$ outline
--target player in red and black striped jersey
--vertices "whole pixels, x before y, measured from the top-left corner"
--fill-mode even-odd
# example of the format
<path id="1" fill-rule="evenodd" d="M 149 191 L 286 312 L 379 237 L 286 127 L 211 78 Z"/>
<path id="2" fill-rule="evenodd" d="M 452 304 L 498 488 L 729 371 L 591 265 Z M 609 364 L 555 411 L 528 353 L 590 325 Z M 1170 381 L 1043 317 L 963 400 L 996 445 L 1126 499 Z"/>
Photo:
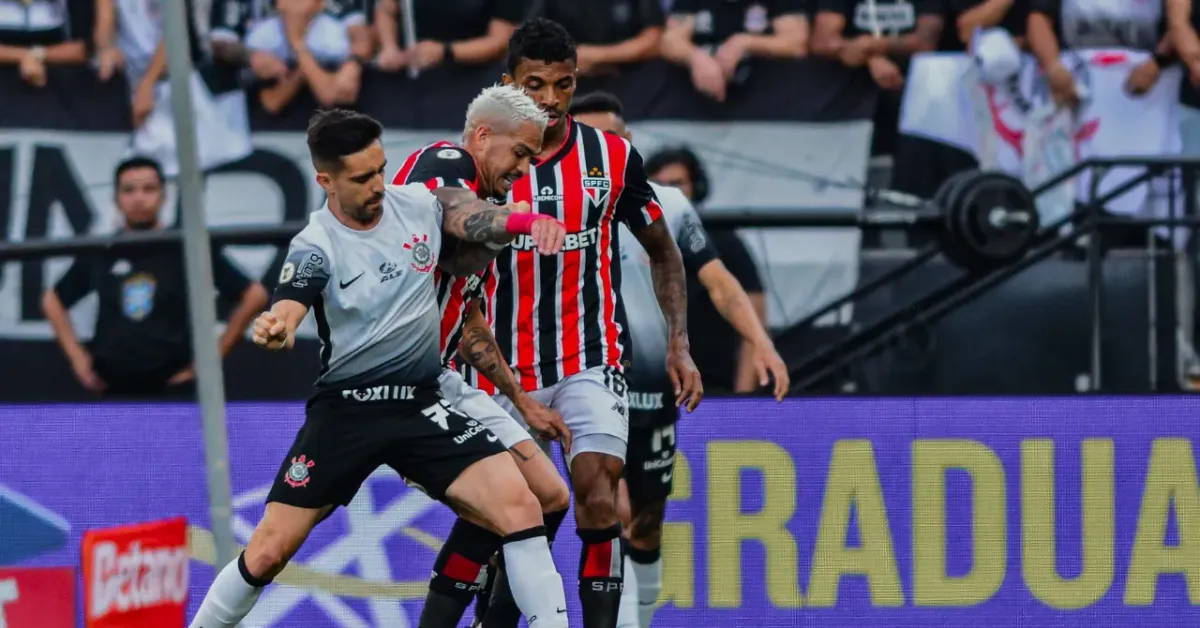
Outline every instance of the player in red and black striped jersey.
<path id="1" fill-rule="evenodd" d="M 628 439 L 628 410 L 623 372 L 629 357 L 626 348 L 626 315 L 620 297 L 620 266 L 618 256 L 618 222 L 626 222 L 652 260 L 656 290 L 670 333 L 667 367 L 678 394 L 677 402 L 694 408 L 702 396 L 700 377 L 689 354 L 685 310 L 685 278 L 681 255 L 665 223 L 644 172 L 640 155 L 623 139 L 574 122 L 566 113 L 575 87 L 577 56 L 574 42 L 561 24 L 537 18 L 520 26 L 510 39 L 505 83 L 518 85 L 551 116 L 542 149 L 527 176 L 514 184 L 510 199 L 530 202 L 535 212 L 556 218 L 565 224 L 567 234 L 562 253 L 552 257 L 537 256 L 526 238 L 518 238 L 496 258 L 496 286 L 485 302 L 501 349 L 525 390 L 561 413 L 573 436 L 573 446 L 566 454 L 575 496 L 577 531 L 583 543 L 579 584 L 584 628 L 615 628 L 623 579 L 623 559 L 616 496 Z M 483 623 L 488 628 L 514 628 L 517 621 L 499 580 Z M 497 397 L 514 415 L 518 414 L 510 401 Z"/>
<path id="2" fill-rule="evenodd" d="M 440 391 L 453 408 L 481 421 L 512 454 L 530 487 L 542 506 L 544 523 L 550 538 L 564 519 L 569 505 L 569 491 L 552 462 L 532 440 L 528 431 L 486 394 L 470 386 L 451 366 L 457 353 L 469 364 L 483 372 L 516 403 L 526 423 L 541 435 L 570 444 L 569 432 L 559 415 L 523 391 L 499 352 L 492 330 L 479 309 L 486 283 L 495 282 L 491 265 L 479 274 L 458 277 L 441 268 L 435 269 L 436 290 L 441 311 L 441 356 L 445 367 L 439 379 Z M 511 87 L 488 87 L 468 108 L 464 146 L 438 141 L 408 156 L 392 181 L 396 185 L 422 183 L 431 189 L 453 187 L 469 189 L 482 198 L 502 205 L 512 183 L 528 173 L 531 157 L 539 151 L 547 118 L 521 90 Z M 481 568 L 500 547 L 500 539 L 486 529 L 460 518 L 455 524 L 436 561 L 420 623 L 423 628 L 456 627 L 478 588 Z M 461 260 L 471 245 L 459 243 L 455 252 Z M 496 253 L 482 246 L 479 254 L 487 259 Z M 526 203 L 513 203 L 507 209 L 522 207 L 529 211 Z"/>

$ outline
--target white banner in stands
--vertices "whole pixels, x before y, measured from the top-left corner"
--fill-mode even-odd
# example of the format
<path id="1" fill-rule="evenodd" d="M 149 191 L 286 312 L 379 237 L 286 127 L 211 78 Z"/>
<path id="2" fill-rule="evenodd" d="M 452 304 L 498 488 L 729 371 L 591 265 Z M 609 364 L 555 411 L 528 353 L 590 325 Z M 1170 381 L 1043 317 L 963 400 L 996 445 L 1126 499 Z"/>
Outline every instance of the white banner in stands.
<path id="1" fill-rule="evenodd" d="M 862 202 L 861 181 L 865 178 L 871 124 L 858 122 L 829 125 L 740 123 L 736 125 L 656 122 L 634 127 L 635 143 L 645 156 L 664 146 L 687 144 L 701 156 L 713 181 L 708 207 L 739 209 L 860 209 Z M 8 132 L 0 140 L 0 235 L 10 241 L 48 237 L 58 238 L 111 233 L 118 223 L 113 204 L 112 169 L 128 151 L 129 137 L 121 134 L 66 133 L 31 130 Z M 247 158 L 208 174 L 204 202 L 210 226 L 252 226 L 302 219 L 322 203 L 302 133 L 260 133 L 253 136 L 254 152 Z M 770 324 L 782 327 L 852 288 L 857 280 L 859 236 L 857 230 L 821 230 L 814 232 L 775 229 L 743 234 L 748 247 L 756 254 L 768 292 Z M 46 340 L 52 336 L 38 309 L 41 291 L 58 279 L 70 264 L 70 259 L 61 258 L 44 261 L 11 262 L 0 265 L 0 338 Z M 385 141 L 393 172 L 408 153 L 434 140 L 455 138 L 454 131 L 387 131 Z M 229 256 L 252 278 L 264 277 L 278 253 L 275 246 L 228 246 Z M 91 336 L 96 305 L 93 295 L 72 308 L 72 320 L 84 339 Z M 175 188 L 171 185 L 163 221 L 173 225 L 176 218 Z M 311 323 L 301 330 L 312 335 Z"/>

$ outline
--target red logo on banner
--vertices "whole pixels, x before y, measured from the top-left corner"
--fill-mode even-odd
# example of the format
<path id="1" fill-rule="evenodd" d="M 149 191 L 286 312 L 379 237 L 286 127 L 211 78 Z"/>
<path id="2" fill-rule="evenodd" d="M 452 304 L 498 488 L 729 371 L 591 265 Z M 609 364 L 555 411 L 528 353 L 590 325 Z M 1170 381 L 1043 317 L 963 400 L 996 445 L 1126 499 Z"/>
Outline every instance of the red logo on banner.
<path id="1" fill-rule="evenodd" d="M 186 519 L 180 518 L 85 532 L 82 543 L 85 616 L 85 627 L 90 628 L 172 628 L 184 626 L 189 576 Z"/>
<path id="2" fill-rule="evenodd" d="M 75 570 L 71 568 L 0 568 L 0 625 L 9 628 L 73 628 L 75 624 Z"/>

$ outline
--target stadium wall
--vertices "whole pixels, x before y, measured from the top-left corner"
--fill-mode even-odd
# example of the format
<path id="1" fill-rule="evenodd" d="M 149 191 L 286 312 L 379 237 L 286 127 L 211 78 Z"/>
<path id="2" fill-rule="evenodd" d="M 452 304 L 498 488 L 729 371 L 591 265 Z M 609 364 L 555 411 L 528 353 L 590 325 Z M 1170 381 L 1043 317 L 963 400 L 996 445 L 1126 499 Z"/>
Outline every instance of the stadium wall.
<path id="1" fill-rule="evenodd" d="M 712 399 L 680 422 L 674 496 L 668 512 L 663 598 L 666 604 L 654 625 L 857 626 L 1089 626 L 1180 625 L 1200 605 L 1200 496 L 1194 451 L 1200 399 L 1176 397 L 990 398 L 741 400 Z M 0 406 L 0 556 L 7 565 L 78 565 L 80 537 L 85 529 L 184 515 L 190 520 L 192 610 L 212 577 L 200 418 L 193 405 Z M 390 470 L 374 475 L 352 504 L 322 525 L 280 581 L 291 585 L 271 588 L 245 627 L 414 626 L 435 552 L 453 520 L 448 510 L 407 487 Z M 229 416 L 236 533 L 243 543 L 260 515 L 268 484 L 303 417 L 302 404 L 233 404 Z M 574 587 L 579 542 L 568 526 L 554 548 L 568 588 Z"/>

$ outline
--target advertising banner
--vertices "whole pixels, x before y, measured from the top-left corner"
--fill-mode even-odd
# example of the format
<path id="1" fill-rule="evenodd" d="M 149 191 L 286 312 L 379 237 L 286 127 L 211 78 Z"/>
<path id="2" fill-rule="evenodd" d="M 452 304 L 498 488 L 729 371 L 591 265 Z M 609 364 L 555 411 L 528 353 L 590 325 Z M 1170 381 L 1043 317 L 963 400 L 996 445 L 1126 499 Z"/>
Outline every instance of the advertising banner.
<path id="1" fill-rule="evenodd" d="M 1191 625 L 1200 615 L 1200 499 L 1195 455 L 1200 399 L 1179 397 L 934 399 L 706 400 L 698 411 L 680 419 L 674 495 L 667 511 L 662 602 L 655 626 L 1017 627 L 1111 627 Z M 189 611 L 193 613 L 213 575 L 200 418 L 194 405 L 0 406 L 0 484 L 19 496 L 5 507 L 30 509 L 19 535 L 0 535 L 1 555 L 20 557 L 21 565 L 74 565 L 84 530 L 185 515 L 192 566 Z M 454 518 L 447 509 L 406 486 L 392 471 L 379 471 L 350 504 L 321 525 L 243 625 L 249 627 L 415 627 L 434 557 Z M 236 536 L 244 544 L 260 516 L 270 481 L 303 418 L 302 404 L 234 405 L 228 410 Z M 560 533 L 555 550 L 577 626 L 580 618 L 574 593 L 580 545 L 569 522 Z M 48 545 L 56 520 L 68 522 L 63 543 Z M 27 538 L 40 552 L 21 550 Z"/>
<path id="2" fill-rule="evenodd" d="M 0 628 L 75 628 L 76 575 L 74 568 L 60 567 L 56 568 L 0 568 Z M 0 528 L 0 544 L 6 543 L 4 528 Z"/>
<path id="3" fill-rule="evenodd" d="M 182 628 L 185 624 L 189 577 L 188 536 L 186 520 L 181 516 L 170 519 L 83 532 L 82 542 L 82 570 L 87 628 Z"/>

